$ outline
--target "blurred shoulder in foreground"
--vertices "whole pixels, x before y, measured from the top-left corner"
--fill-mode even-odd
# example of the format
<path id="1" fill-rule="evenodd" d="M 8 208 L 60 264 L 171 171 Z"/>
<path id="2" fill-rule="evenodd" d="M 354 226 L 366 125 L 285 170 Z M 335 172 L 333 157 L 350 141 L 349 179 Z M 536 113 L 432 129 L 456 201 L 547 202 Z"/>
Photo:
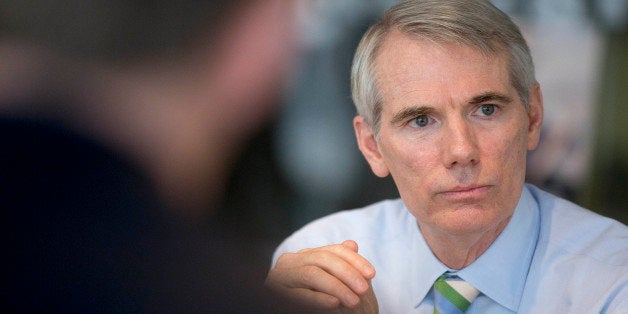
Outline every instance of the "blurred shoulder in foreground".
<path id="1" fill-rule="evenodd" d="M 107 1 L 3 1 L 0 7 L 3 22 L 0 26 L 0 152 L 0 205 L 3 209 L 3 243 L 10 256 L 4 265 L 0 307 L 9 310 L 59 312 L 215 311 L 226 312 L 265 308 L 256 285 L 262 283 L 265 269 L 247 262 L 253 245 L 245 238 L 222 231 L 230 229 L 210 220 L 220 199 L 231 161 L 239 146 L 275 111 L 281 83 L 294 55 L 293 8 L 287 1 L 185 1 L 181 2 Z"/>

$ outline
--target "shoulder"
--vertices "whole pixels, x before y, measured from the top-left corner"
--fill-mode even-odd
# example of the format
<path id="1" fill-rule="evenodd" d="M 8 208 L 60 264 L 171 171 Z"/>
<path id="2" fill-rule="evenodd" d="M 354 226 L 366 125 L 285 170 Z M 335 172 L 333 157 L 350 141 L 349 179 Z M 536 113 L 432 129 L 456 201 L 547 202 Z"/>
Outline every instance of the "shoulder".
<path id="1" fill-rule="evenodd" d="M 536 306 L 540 306 L 545 310 L 561 312 L 575 310 L 579 312 L 595 313 L 623 309 L 617 312 L 625 311 L 625 300 L 628 295 L 628 227 L 617 221 L 600 215 L 532 186 L 527 186 L 538 204 L 540 212 L 540 232 L 531 267 L 526 282 L 526 295 L 534 302 L 522 302 L 524 308 L 519 308 L 523 312 L 537 312 Z"/>
<path id="2" fill-rule="evenodd" d="M 274 261 L 282 253 L 297 251 L 301 249 L 321 246 L 338 243 L 348 239 L 359 240 L 367 239 L 381 241 L 399 236 L 403 231 L 402 226 L 406 225 L 408 221 L 415 221 L 413 216 L 409 213 L 400 199 L 381 201 L 358 209 L 344 210 L 315 220 L 307 224 L 284 240 L 275 252 Z"/>
<path id="3" fill-rule="evenodd" d="M 620 222 L 593 212 L 580 206 L 541 190 L 533 186 L 528 186 L 532 194 L 539 204 L 541 219 L 541 228 L 539 238 L 539 244 L 545 244 L 549 247 L 559 250 L 567 254 L 575 254 L 588 257 L 607 264 L 628 266 L 628 227 Z"/>

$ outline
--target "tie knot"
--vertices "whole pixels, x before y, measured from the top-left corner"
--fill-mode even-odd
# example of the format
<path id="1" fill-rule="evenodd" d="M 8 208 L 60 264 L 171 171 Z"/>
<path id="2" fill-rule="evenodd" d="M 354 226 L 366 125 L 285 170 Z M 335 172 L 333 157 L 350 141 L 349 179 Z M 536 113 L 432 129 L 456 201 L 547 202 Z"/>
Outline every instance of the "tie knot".
<path id="1" fill-rule="evenodd" d="M 464 313 L 468 308 L 475 298 L 479 295 L 479 291 L 471 285 L 457 276 L 453 276 L 449 274 L 444 274 L 437 279 L 434 284 L 434 296 L 435 306 L 434 313 Z"/>

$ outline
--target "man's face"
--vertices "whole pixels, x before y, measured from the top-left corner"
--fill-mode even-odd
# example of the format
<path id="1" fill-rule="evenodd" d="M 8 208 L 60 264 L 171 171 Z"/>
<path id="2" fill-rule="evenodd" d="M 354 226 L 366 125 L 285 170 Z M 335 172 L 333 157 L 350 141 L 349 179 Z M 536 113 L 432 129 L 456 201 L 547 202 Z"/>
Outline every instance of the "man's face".
<path id="1" fill-rule="evenodd" d="M 489 57 L 470 47 L 447 43 L 439 44 L 409 37 L 398 32 L 389 34 L 376 60 L 376 71 L 383 102 L 379 139 L 375 140 L 370 128 L 361 117 L 356 117 L 354 124 L 360 148 L 378 177 L 391 174 L 406 205 L 419 222 L 423 231 L 437 231 L 460 235 L 491 230 L 508 221 L 519 199 L 525 176 L 525 158 L 527 150 L 536 148 L 542 117 L 542 103 L 539 87 L 534 87 L 530 97 L 531 111 L 527 112 L 509 78 L 506 55 L 498 55 Z"/>

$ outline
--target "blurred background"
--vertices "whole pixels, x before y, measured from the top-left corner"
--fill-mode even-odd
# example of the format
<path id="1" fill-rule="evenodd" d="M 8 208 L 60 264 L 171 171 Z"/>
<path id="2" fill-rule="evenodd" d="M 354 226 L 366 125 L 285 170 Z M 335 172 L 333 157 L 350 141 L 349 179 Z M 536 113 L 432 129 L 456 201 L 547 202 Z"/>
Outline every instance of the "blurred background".
<path id="1" fill-rule="evenodd" d="M 289 80 L 280 112 L 250 141 L 235 165 L 221 215 L 223 219 L 238 222 L 243 232 L 263 240 L 268 257 L 283 238 L 312 219 L 343 209 L 360 207 L 382 199 L 398 197 L 391 178 L 380 179 L 373 175 L 358 150 L 354 139 L 352 120 L 355 112 L 350 95 L 349 78 L 350 66 L 355 47 L 364 31 L 394 0 L 359 0 L 325 1 L 300 1 L 298 18 L 302 52 L 299 63 Z M 540 147 L 529 156 L 528 181 L 554 193 L 600 213 L 628 223 L 628 191 L 628 0 L 495 0 L 494 4 L 515 18 L 530 45 L 544 96 L 545 118 Z"/>

